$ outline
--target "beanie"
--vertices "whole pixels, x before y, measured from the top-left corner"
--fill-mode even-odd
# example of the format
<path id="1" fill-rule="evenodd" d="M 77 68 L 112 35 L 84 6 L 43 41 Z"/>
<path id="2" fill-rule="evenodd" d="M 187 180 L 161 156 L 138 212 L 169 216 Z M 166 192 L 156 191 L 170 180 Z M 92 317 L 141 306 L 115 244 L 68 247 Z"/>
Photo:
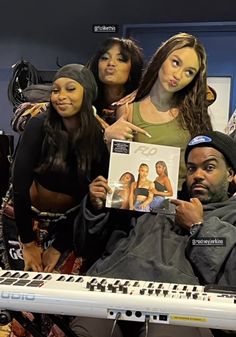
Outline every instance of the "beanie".
<path id="1" fill-rule="evenodd" d="M 229 136 L 224 133 L 217 131 L 208 131 L 204 133 L 196 136 L 188 143 L 185 153 L 185 163 L 187 162 L 189 153 L 193 148 L 200 147 L 212 147 L 222 153 L 226 160 L 229 165 L 232 166 L 233 169 L 236 173 L 236 142 Z"/>
<path id="2" fill-rule="evenodd" d="M 70 78 L 76 81 L 81 84 L 82 87 L 86 90 L 89 97 L 91 98 L 92 102 L 94 102 L 97 96 L 97 85 L 94 77 L 92 72 L 86 67 L 80 64 L 69 64 L 60 68 L 56 73 L 53 80 L 54 81 L 62 77 Z"/>

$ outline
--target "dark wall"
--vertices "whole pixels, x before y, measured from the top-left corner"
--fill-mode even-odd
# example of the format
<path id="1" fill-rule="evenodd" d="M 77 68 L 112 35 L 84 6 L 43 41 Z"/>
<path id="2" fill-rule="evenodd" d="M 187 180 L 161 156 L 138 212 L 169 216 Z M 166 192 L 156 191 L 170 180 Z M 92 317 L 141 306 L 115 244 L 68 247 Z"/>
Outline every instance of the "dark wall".
<path id="1" fill-rule="evenodd" d="M 21 36 L 15 37 L 0 38 L 1 41 L 0 46 L 0 91 L 0 130 L 3 130 L 7 133 L 13 133 L 10 126 L 10 121 L 13 114 L 13 105 L 9 102 L 7 93 L 9 82 L 12 77 L 13 72 L 12 65 L 21 60 L 29 61 L 39 70 L 54 70 L 58 69 L 57 61 L 61 65 L 75 62 L 84 64 L 92 54 L 92 51 L 78 43 L 71 45 L 65 45 L 56 41 L 44 41 L 40 39 L 36 39 L 30 38 L 26 35 L 25 37 Z M 95 41 L 95 45 L 99 41 Z"/>

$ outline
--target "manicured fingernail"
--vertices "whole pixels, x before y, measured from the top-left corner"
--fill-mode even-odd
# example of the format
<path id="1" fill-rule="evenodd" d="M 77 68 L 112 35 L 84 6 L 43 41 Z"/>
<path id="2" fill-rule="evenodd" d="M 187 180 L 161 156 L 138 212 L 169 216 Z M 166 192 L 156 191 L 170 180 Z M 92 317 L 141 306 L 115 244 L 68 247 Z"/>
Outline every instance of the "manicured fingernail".
<path id="1" fill-rule="evenodd" d="M 148 133 L 147 132 L 145 133 L 147 137 L 152 138 L 152 136 Z"/>

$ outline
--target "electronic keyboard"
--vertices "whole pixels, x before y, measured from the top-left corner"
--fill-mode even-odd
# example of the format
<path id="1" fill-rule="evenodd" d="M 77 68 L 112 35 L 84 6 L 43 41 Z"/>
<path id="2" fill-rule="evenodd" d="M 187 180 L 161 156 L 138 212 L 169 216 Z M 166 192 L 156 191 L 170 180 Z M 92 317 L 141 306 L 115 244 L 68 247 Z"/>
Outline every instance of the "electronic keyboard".
<path id="1" fill-rule="evenodd" d="M 168 283 L 151 282 L 147 281 L 118 279 L 99 277 L 82 276 L 62 274 L 29 272 L 22 271 L 0 270 L 0 305 L 2 310 L 23 311 L 42 313 L 92 317 L 125 320 L 136 321 L 144 321 L 148 318 L 150 323 L 170 324 L 232 330 L 236 330 L 236 294 L 233 288 L 228 290 L 212 289 L 208 286 Z"/>

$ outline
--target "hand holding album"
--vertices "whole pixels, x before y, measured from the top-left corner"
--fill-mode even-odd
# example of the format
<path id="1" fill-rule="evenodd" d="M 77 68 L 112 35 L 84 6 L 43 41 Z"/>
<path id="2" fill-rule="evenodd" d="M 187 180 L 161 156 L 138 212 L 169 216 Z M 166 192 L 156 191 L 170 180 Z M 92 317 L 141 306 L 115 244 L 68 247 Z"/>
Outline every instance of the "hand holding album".
<path id="1" fill-rule="evenodd" d="M 108 207 L 145 212 L 151 212 L 156 213 L 161 209 L 169 209 L 169 198 L 176 198 L 177 196 L 180 154 L 180 148 L 176 147 L 119 140 L 113 140 L 111 144 L 111 149 L 108 179 L 108 186 L 112 189 L 106 198 L 106 207 Z"/>

